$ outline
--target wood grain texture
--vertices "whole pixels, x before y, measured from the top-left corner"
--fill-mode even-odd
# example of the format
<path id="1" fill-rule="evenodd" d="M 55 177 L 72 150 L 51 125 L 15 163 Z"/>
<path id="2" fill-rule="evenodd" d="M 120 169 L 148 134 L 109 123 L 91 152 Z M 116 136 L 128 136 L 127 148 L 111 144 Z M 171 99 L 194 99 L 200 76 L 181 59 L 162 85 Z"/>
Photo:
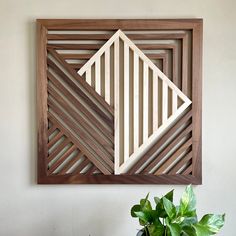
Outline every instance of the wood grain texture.
<path id="1" fill-rule="evenodd" d="M 38 121 L 38 183 L 45 184 L 161 184 L 201 184 L 202 180 L 201 163 L 201 123 L 202 103 L 201 99 L 202 73 L 202 19 L 153 19 L 145 20 L 139 19 L 83 20 L 39 19 L 37 23 L 37 99 Z M 158 65 L 177 87 L 192 100 L 192 104 L 187 113 L 164 132 L 158 141 L 145 152 L 137 162 L 130 166 L 126 173 L 119 175 L 114 175 L 114 151 L 118 146 L 116 140 L 122 138 L 123 131 L 117 137 L 114 132 L 116 125 L 116 114 L 111 104 L 119 102 L 121 98 L 114 96 L 114 91 L 121 91 L 117 83 L 112 91 L 113 82 L 108 79 L 108 75 L 114 72 L 116 77 L 120 78 L 122 71 L 113 64 L 112 54 L 114 49 L 108 48 L 104 54 L 104 59 L 100 58 L 95 64 L 95 73 L 92 68 L 87 70 L 85 76 L 79 76 L 77 73 L 112 36 L 119 29 L 125 32 L 125 36 L 132 40 L 135 44 L 153 63 Z M 126 57 L 124 70 L 125 76 L 126 97 L 125 101 L 130 97 L 128 93 L 129 86 L 134 89 L 132 96 L 133 109 L 129 112 L 127 104 L 124 105 L 126 125 L 128 120 L 132 125 L 133 114 L 144 112 L 144 120 L 136 116 L 133 125 L 137 128 L 145 120 L 154 120 L 154 124 L 146 126 L 139 134 L 136 129 L 134 141 L 130 148 L 126 143 L 125 151 L 127 160 L 127 153 L 138 148 L 140 144 L 140 137 L 145 137 L 158 128 L 157 123 L 164 121 L 173 113 L 177 111 L 180 105 L 180 99 L 174 93 L 170 94 L 165 85 L 153 82 L 145 89 L 153 94 L 150 99 L 141 99 L 144 105 L 140 106 L 137 97 L 142 88 L 142 84 L 135 82 L 134 78 L 138 78 L 140 72 L 153 76 L 141 68 L 137 57 L 133 56 L 132 61 L 126 59 L 133 54 L 124 48 Z M 161 101 L 163 110 L 161 117 L 150 113 L 150 107 L 145 104 L 151 101 L 151 111 L 156 112 Z M 153 86 L 164 91 L 164 100 L 160 101 Z M 130 140 L 132 128 L 127 130 L 128 125 L 125 132 L 126 140 Z M 121 61 L 123 56 L 118 53 L 119 42 L 116 46 L 116 55 Z M 134 66 L 132 71 L 128 66 L 129 62 Z M 104 63 L 113 66 L 103 68 Z M 102 72 L 106 75 L 103 79 Z M 175 150 L 170 156 L 171 150 Z M 132 80 L 133 84 L 127 81 Z M 74 52 L 79 49 L 79 53 Z M 122 114 L 122 109 L 118 115 Z M 77 167 L 72 168 L 79 163 Z"/>

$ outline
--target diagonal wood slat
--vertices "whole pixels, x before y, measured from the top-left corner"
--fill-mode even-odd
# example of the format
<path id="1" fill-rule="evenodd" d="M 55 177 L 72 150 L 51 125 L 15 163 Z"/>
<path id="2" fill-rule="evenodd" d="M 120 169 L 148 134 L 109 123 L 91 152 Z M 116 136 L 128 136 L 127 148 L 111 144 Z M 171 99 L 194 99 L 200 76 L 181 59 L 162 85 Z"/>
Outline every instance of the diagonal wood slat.
<path id="1" fill-rule="evenodd" d="M 65 115 L 65 113 L 58 107 L 54 101 L 49 98 L 48 101 L 48 103 L 50 107 L 63 121 L 70 129 L 74 131 L 77 135 L 85 144 L 87 148 L 85 149 L 89 149 L 95 153 L 94 159 L 99 157 L 100 158 L 104 161 L 106 165 L 110 167 L 112 170 L 114 164 L 109 157 L 106 152 L 104 148 L 103 150 L 100 145 L 92 140 L 90 136 L 69 117 Z"/>
<path id="2" fill-rule="evenodd" d="M 77 137 L 73 134 L 71 134 L 70 130 L 63 125 L 53 114 L 49 112 L 48 116 L 53 122 L 57 124 L 57 125 L 66 135 L 77 147 L 79 150 L 83 151 L 88 158 L 93 164 L 97 166 L 97 167 L 103 174 L 108 175 L 112 173 L 112 170 L 103 165 L 105 164 L 103 163 L 101 163 L 99 159 L 94 158 L 94 154 L 89 151 L 82 143 L 78 141 Z"/>

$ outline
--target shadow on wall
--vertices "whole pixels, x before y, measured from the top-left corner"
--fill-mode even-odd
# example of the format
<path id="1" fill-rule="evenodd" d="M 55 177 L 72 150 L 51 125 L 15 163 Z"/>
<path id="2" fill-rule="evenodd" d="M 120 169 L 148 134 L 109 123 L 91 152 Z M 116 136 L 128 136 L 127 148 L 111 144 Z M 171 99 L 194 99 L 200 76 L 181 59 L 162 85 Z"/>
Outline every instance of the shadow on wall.
<path id="1" fill-rule="evenodd" d="M 35 185 L 37 180 L 36 178 L 37 170 L 37 135 L 37 126 L 36 103 L 36 20 L 30 20 L 26 23 L 27 37 L 27 41 L 26 39 L 27 44 L 26 49 L 27 47 L 28 63 L 28 84 L 29 88 L 28 89 L 29 93 L 28 95 L 29 119 L 29 132 L 30 141 L 29 139 L 30 148 L 29 152 L 30 154 L 29 167 L 30 179 L 29 181 L 30 185 Z"/>

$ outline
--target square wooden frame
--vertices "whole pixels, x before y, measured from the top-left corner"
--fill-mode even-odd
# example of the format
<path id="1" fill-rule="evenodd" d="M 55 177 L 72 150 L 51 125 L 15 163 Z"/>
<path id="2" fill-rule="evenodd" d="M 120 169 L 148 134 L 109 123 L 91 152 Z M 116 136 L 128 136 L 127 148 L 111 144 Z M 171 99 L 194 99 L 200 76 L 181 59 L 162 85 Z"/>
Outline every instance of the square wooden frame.
<path id="1" fill-rule="evenodd" d="M 37 22 L 37 109 L 38 119 L 37 123 L 38 127 L 38 184 L 190 184 L 202 184 L 202 130 L 202 45 L 203 23 L 202 19 L 151 19 L 147 20 L 137 19 L 116 19 L 93 20 L 61 19 L 39 19 Z M 81 176 L 68 174 L 66 175 L 48 175 L 45 159 L 48 155 L 47 143 L 48 143 L 47 129 L 48 131 L 47 99 L 47 30 L 89 30 L 141 30 L 191 30 L 192 40 L 192 126 L 193 124 L 192 134 L 193 168 L 192 175 L 167 175 L 165 174 L 157 176 L 149 175 L 122 175 L 118 176 L 112 175 Z"/>

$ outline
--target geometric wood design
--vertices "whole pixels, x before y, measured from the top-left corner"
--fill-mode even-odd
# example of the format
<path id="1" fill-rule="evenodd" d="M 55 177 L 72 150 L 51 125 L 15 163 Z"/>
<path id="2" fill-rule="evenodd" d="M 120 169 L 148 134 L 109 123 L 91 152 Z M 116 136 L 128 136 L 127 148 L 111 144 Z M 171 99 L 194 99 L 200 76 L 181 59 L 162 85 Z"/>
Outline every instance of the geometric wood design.
<path id="1" fill-rule="evenodd" d="M 114 108 L 115 112 L 115 150 L 114 161 L 115 167 L 114 174 L 125 174 L 138 160 L 158 139 L 165 130 L 174 123 L 179 116 L 187 109 L 191 102 L 158 68 L 142 51 L 138 49 L 132 41 L 128 39 L 122 31 L 118 30 L 78 72 L 79 75 L 84 76 L 87 83 L 91 86 L 91 73 L 93 65 L 95 69 L 95 91 L 104 98 L 106 102 Z M 114 84 L 114 106 L 111 102 L 111 84 Z M 101 73 L 101 61 L 104 56 L 104 62 L 103 73 Z M 111 47 L 114 51 L 111 56 Z M 181 102 L 178 107 L 178 98 Z M 110 73 L 113 66 L 114 72 Z M 172 97 L 168 101 L 168 95 Z"/>
<path id="2" fill-rule="evenodd" d="M 37 80 L 38 140 L 38 183 L 45 184 L 98 183 L 110 184 L 114 183 L 135 184 L 201 184 L 201 105 L 202 19 L 163 20 L 37 20 L 38 55 Z"/>

